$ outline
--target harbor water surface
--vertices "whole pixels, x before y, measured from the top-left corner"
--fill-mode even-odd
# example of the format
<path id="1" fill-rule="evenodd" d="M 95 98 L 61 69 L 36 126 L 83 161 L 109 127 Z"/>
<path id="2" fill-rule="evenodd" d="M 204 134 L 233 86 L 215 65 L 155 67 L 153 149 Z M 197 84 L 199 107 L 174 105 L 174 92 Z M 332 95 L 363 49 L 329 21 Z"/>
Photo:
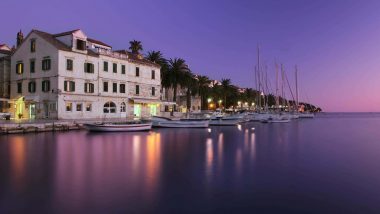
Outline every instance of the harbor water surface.
<path id="1" fill-rule="evenodd" d="M 85 131 L 53 132 L 19 135 L 0 135 L 0 213 L 259 213 L 380 213 L 380 114 L 371 114 L 320 114 L 314 119 L 295 120 L 285 124 L 275 124 L 247 123 L 234 127 L 212 127 L 208 129 L 155 129 L 149 132 L 129 133 L 89 133 Z"/>

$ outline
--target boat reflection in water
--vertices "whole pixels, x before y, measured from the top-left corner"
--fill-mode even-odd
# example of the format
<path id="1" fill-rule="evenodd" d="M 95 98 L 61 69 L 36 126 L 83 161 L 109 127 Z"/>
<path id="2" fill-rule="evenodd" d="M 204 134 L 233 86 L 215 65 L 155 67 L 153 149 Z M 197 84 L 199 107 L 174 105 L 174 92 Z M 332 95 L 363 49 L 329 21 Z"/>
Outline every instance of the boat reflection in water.
<path id="1" fill-rule="evenodd" d="M 27 213 L 31 211 L 39 213 L 198 213 L 203 212 L 234 213 L 310 213 L 352 213 L 376 213 L 380 208 L 380 173 L 378 169 L 380 160 L 380 135 L 378 131 L 380 124 L 380 116 L 371 115 L 365 118 L 344 116 L 317 117 L 313 120 L 298 120 L 287 123 L 265 124 L 255 122 L 251 123 L 243 123 L 239 126 L 218 126 L 201 129 L 158 129 L 147 132 L 92 133 L 84 131 L 58 132 L 0 136 L 0 213 Z"/>

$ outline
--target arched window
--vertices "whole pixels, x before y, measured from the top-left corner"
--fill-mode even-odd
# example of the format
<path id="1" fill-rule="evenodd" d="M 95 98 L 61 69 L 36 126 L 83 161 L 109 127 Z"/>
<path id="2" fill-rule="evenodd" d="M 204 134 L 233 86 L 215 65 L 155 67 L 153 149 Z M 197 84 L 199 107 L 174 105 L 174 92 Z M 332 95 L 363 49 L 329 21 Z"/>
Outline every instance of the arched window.
<path id="1" fill-rule="evenodd" d="M 116 104 L 113 102 L 108 102 L 104 104 L 104 113 L 116 113 Z"/>
<path id="2" fill-rule="evenodd" d="M 120 106 L 120 112 L 126 112 L 126 105 L 123 101 Z"/>

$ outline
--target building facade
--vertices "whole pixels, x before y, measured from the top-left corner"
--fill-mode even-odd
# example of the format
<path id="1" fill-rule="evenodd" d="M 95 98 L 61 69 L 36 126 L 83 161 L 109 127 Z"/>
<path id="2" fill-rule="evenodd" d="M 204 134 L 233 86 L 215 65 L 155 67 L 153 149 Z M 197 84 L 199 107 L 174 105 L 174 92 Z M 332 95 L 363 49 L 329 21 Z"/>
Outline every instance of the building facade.
<path id="1" fill-rule="evenodd" d="M 11 48 L 4 44 L 0 44 L 0 112 L 4 112 L 8 110 L 9 105 L 8 104 L 8 100 L 10 97 L 10 83 L 11 63 L 11 52 L 12 54 Z"/>
<path id="2" fill-rule="evenodd" d="M 35 119 L 39 118 L 62 119 L 119 118 L 146 117 L 159 114 L 160 96 L 160 66 L 145 59 L 141 55 L 133 54 L 127 51 L 114 51 L 111 46 L 97 40 L 90 38 L 80 29 L 57 34 L 52 34 L 36 30 L 32 30 L 20 43 L 12 56 L 11 65 L 11 94 L 12 106 L 11 110 L 17 118 Z"/>

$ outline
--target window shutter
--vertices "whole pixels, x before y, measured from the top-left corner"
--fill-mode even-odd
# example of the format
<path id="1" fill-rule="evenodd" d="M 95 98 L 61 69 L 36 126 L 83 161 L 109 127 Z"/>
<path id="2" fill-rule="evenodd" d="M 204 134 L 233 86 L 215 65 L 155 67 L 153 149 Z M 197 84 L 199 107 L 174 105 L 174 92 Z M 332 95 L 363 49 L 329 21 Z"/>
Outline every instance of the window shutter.
<path id="1" fill-rule="evenodd" d="M 67 91 L 67 81 L 64 81 L 64 91 Z"/>
<path id="2" fill-rule="evenodd" d="M 88 83 L 85 83 L 84 86 L 84 90 L 86 94 L 88 92 L 87 88 L 88 90 Z"/>

